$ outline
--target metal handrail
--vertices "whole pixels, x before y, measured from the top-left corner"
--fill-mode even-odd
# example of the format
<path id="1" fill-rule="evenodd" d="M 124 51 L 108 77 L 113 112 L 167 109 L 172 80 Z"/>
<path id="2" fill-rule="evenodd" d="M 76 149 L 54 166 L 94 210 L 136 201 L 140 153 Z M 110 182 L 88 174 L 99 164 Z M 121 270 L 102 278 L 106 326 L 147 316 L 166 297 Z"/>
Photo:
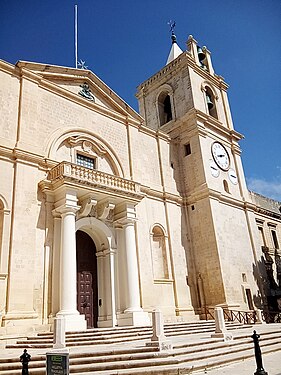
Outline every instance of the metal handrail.
<path id="1" fill-rule="evenodd" d="M 263 310 L 262 313 L 262 318 L 265 322 L 269 324 L 270 323 L 281 323 L 281 311 L 277 311 Z"/>
<path id="2" fill-rule="evenodd" d="M 236 321 L 240 323 L 247 324 L 255 324 L 257 321 L 257 315 L 256 311 L 239 311 L 227 309 L 223 309 L 224 319 L 227 321 L 232 322 Z M 205 318 L 207 321 L 210 316 L 213 320 L 214 318 L 214 308 L 210 308 L 206 306 L 205 309 Z"/>

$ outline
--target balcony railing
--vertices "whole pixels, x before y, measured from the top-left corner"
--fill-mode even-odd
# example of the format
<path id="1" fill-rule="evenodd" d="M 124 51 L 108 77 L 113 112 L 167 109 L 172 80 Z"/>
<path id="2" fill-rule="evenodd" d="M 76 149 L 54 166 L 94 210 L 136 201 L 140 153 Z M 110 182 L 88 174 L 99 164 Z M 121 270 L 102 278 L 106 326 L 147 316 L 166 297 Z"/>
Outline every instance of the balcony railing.
<path id="1" fill-rule="evenodd" d="M 73 179 L 78 181 L 92 184 L 98 187 L 102 187 L 109 188 L 115 190 L 122 191 L 133 194 L 140 194 L 140 185 L 136 182 L 103 172 L 96 170 L 87 168 L 74 164 L 67 162 L 62 162 L 56 166 L 49 171 L 48 175 L 48 179 L 52 182 L 65 178 L 69 179 Z"/>

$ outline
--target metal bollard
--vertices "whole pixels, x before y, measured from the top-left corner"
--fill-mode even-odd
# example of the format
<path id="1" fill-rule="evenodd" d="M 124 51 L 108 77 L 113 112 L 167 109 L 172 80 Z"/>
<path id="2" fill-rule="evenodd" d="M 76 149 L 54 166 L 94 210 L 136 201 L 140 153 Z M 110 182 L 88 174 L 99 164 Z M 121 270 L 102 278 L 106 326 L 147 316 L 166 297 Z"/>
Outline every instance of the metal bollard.
<path id="1" fill-rule="evenodd" d="M 30 356 L 27 352 L 27 349 L 24 349 L 24 351 L 22 355 L 20 357 L 20 361 L 22 364 L 22 375 L 29 375 L 28 366 L 28 364 L 31 359 L 31 354 Z"/>
<path id="2" fill-rule="evenodd" d="M 259 344 L 259 341 L 260 335 L 256 334 L 256 332 L 254 329 L 254 334 L 251 336 L 254 342 L 255 356 L 257 368 L 255 373 L 253 374 L 256 375 L 268 375 L 268 373 L 264 370 L 262 362 L 262 358 L 261 351 Z"/>

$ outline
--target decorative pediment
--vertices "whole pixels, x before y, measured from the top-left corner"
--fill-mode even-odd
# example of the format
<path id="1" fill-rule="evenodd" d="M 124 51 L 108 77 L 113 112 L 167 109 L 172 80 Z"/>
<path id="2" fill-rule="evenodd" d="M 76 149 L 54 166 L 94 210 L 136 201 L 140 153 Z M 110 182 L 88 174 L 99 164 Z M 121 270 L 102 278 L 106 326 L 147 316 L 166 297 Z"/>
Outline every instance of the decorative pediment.
<path id="1" fill-rule="evenodd" d="M 17 66 L 27 72 L 31 72 L 34 80 L 37 76 L 38 81 L 41 86 L 45 86 L 54 91 L 58 91 L 60 95 L 63 95 L 86 105 L 92 106 L 93 110 L 104 111 L 108 115 L 112 114 L 113 117 L 121 116 L 126 119 L 129 123 L 140 124 L 143 122 L 143 118 L 133 109 L 126 103 L 110 88 L 90 70 L 73 68 L 51 65 L 26 62 L 20 61 Z"/>
<path id="2" fill-rule="evenodd" d="M 95 140 L 91 138 L 88 138 L 83 135 L 84 136 L 72 136 L 67 139 L 67 141 L 71 147 L 75 147 L 80 146 L 82 150 L 90 154 L 95 154 L 99 156 L 104 156 L 107 152 L 103 145 L 99 143 Z"/>

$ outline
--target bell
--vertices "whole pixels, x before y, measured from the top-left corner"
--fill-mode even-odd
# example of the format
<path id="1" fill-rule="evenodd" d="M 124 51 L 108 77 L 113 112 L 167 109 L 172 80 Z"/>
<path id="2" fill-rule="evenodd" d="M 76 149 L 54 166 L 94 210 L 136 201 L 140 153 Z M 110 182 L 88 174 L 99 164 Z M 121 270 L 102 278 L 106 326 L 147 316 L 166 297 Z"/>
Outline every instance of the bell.
<path id="1" fill-rule="evenodd" d="M 213 108 L 213 106 L 214 106 L 210 96 L 207 94 L 206 95 L 206 99 L 208 107 L 209 110 Z"/>
<path id="2" fill-rule="evenodd" d="M 204 60 L 206 57 L 205 53 L 202 51 L 201 47 L 197 47 L 197 51 L 199 60 L 200 62 Z"/>

